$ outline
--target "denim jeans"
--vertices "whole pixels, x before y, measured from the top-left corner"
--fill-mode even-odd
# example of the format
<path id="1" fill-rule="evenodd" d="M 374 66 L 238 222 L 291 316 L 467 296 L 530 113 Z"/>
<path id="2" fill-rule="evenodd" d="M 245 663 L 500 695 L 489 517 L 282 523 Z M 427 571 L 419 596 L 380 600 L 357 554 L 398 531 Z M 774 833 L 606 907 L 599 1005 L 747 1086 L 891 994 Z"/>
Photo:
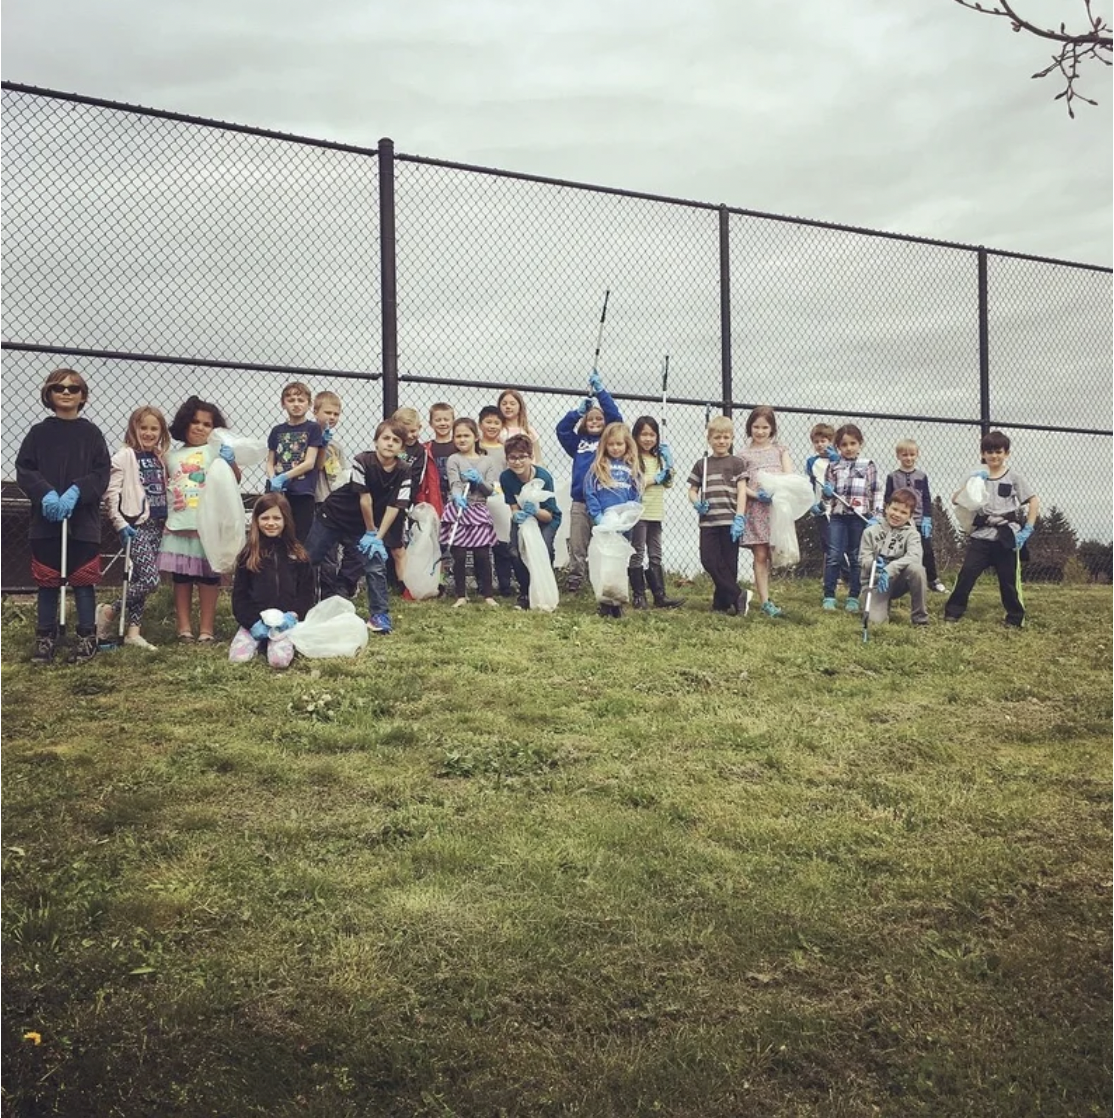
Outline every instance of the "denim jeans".
<path id="1" fill-rule="evenodd" d="M 861 588 L 861 575 L 859 567 L 859 554 L 861 538 L 865 529 L 865 522 L 858 515 L 833 515 L 829 523 L 829 539 L 824 571 L 823 592 L 825 598 L 834 597 L 845 554 L 850 565 L 850 596 L 858 599 Z"/>
<path id="2" fill-rule="evenodd" d="M 356 549 L 358 538 L 342 530 L 319 515 L 315 520 L 306 543 L 306 550 L 316 571 L 332 550 L 338 543 Z M 360 552 L 367 591 L 370 616 L 388 611 L 388 599 L 386 561 L 380 556 L 365 556 Z"/>

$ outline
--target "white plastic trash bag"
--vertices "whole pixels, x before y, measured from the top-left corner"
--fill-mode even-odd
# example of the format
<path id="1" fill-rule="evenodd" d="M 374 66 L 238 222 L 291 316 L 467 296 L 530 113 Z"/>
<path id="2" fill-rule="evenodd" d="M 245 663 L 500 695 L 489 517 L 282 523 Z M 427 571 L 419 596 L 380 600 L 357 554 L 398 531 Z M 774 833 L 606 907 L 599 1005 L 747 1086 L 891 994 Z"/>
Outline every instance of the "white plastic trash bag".
<path id="1" fill-rule="evenodd" d="M 197 531 L 207 559 L 214 570 L 224 573 L 230 572 L 234 567 L 237 556 L 246 543 L 244 507 L 238 481 L 227 463 L 217 457 L 207 466 L 205 482 L 199 497 L 197 512 Z"/>
<path id="2" fill-rule="evenodd" d="M 988 486 L 985 480 L 977 476 L 972 476 L 956 496 L 955 501 L 955 512 L 956 518 L 963 532 L 969 534 L 973 529 L 974 516 L 986 502 L 988 498 Z"/>
<path id="3" fill-rule="evenodd" d="M 605 509 L 600 524 L 594 527 L 588 552 L 589 573 L 597 601 L 603 604 L 618 605 L 628 601 L 628 566 L 635 549 L 621 533 L 630 531 L 641 518 L 643 509 L 640 502 L 628 502 Z"/>
<path id="4" fill-rule="evenodd" d="M 266 439 L 251 436 L 239 435 L 226 428 L 215 428 L 210 435 L 207 443 L 218 453 L 222 444 L 229 445 L 233 450 L 237 465 L 242 470 L 266 462 L 268 450 Z"/>
<path id="5" fill-rule="evenodd" d="M 773 567 L 786 567 L 795 565 L 801 559 L 794 521 L 808 511 L 815 502 L 812 486 L 806 477 L 793 474 L 782 474 L 759 471 L 756 477 L 757 487 L 764 489 L 773 496 L 770 512 L 770 529 L 771 563 Z"/>
<path id="6" fill-rule="evenodd" d="M 553 569 L 538 521 L 534 517 L 530 517 L 519 526 L 518 537 L 519 553 L 530 574 L 529 597 L 530 609 L 545 612 L 553 612 L 559 604 L 559 594 Z M 544 502 L 554 497 L 553 492 L 546 490 L 540 478 L 535 478 L 523 486 L 517 501 L 520 508 L 527 501 L 539 506 Z"/>
<path id="7" fill-rule="evenodd" d="M 417 600 L 425 600 L 437 597 L 439 592 L 441 547 L 439 540 L 439 518 L 433 506 L 424 501 L 410 508 L 409 517 L 411 522 L 409 539 L 406 550 L 403 580 L 412 597 Z"/>
<path id="8" fill-rule="evenodd" d="M 572 503 L 570 482 L 564 481 L 556 485 L 556 491 L 555 495 L 558 507 L 563 515 L 554 540 L 554 559 L 553 566 L 557 569 L 562 569 L 568 565 L 568 543 L 571 521 L 571 511 Z"/>
<path id="9" fill-rule="evenodd" d="M 511 531 L 511 511 L 501 490 L 497 490 L 487 498 L 487 506 L 492 518 L 496 536 L 498 542 L 505 543 L 509 542 Z"/>
<path id="10" fill-rule="evenodd" d="M 368 627 L 358 615 L 352 602 L 339 596 L 331 596 L 310 609 L 305 619 L 296 624 L 289 632 L 291 641 L 298 652 L 309 658 L 320 658 L 353 656 L 366 645 L 368 638 Z"/>

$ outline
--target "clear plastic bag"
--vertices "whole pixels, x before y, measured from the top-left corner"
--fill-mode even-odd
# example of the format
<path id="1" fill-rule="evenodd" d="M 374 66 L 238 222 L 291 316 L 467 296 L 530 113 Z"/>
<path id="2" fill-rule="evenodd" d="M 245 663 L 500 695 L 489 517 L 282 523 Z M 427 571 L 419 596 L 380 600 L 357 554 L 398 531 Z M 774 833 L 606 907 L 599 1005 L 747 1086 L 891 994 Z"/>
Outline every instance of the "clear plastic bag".
<path id="1" fill-rule="evenodd" d="M 417 600 L 426 600 L 437 597 L 439 592 L 441 547 L 439 540 L 439 517 L 434 507 L 425 501 L 413 506 L 409 513 L 410 533 L 406 551 L 403 580 L 412 597 Z"/>
<path id="2" fill-rule="evenodd" d="M 366 645 L 368 638 L 368 627 L 358 615 L 352 602 L 339 596 L 331 596 L 309 610 L 305 619 L 296 624 L 289 632 L 290 638 L 297 651 L 308 658 L 352 657 Z"/>
<path id="3" fill-rule="evenodd" d="M 628 502 L 605 509 L 600 524 L 594 527 L 588 551 L 589 574 L 597 602 L 616 606 L 629 600 L 628 566 L 635 549 L 622 534 L 632 529 L 642 516 L 643 508 L 640 502 Z"/>
<path id="4" fill-rule="evenodd" d="M 530 609 L 545 612 L 553 612 L 559 604 L 559 594 L 553 569 L 538 521 L 530 516 L 519 528 L 518 537 L 519 551 L 530 575 L 529 597 Z M 545 490 L 541 479 L 535 478 L 523 486 L 518 498 L 519 508 L 528 501 L 540 506 L 544 502 L 554 497 L 553 492 Z"/>
<path id="5" fill-rule="evenodd" d="M 218 456 L 222 444 L 232 446 L 239 468 L 251 467 L 266 459 L 267 452 L 266 440 L 247 436 L 239 436 L 224 428 L 216 428 L 207 440 L 214 456 L 206 469 L 205 482 L 198 500 L 197 531 L 207 559 L 213 569 L 225 573 L 231 571 L 246 539 L 244 506 L 238 482 L 230 466 Z"/>
<path id="6" fill-rule="evenodd" d="M 487 499 L 487 506 L 491 516 L 498 542 L 506 543 L 510 541 L 511 527 L 511 511 L 502 492 L 498 491 L 491 494 Z"/>
<path id="7" fill-rule="evenodd" d="M 571 483 L 565 480 L 556 485 L 555 498 L 562 515 L 561 521 L 554 539 L 554 558 L 553 565 L 555 569 L 562 569 L 568 565 L 568 542 L 570 530 L 572 501 L 571 496 Z"/>
<path id="8" fill-rule="evenodd" d="M 988 486 L 985 480 L 977 476 L 972 476 L 956 496 L 954 506 L 956 519 L 961 529 L 965 534 L 969 534 L 973 529 L 974 516 L 986 502 L 988 498 Z"/>
<path id="9" fill-rule="evenodd" d="M 756 477 L 756 485 L 770 493 L 773 499 L 770 509 L 770 532 L 771 564 L 774 568 L 792 566 L 799 562 L 800 554 L 794 521 L 809 511 L 814 502 L 814 493 L 809 480 L 802 476 L 759 471 Z"/>
<path id="10" fill-rule="evenodd" d="M 266 461 L 268 450 L 266 440 L 258 437 L 239 435 L 226 428 L 215 428 L 210 435 L 207 444 L 219 453 L 221 445 L 229 445 L 234 453 L 237 466 L 243 470 Z"/>

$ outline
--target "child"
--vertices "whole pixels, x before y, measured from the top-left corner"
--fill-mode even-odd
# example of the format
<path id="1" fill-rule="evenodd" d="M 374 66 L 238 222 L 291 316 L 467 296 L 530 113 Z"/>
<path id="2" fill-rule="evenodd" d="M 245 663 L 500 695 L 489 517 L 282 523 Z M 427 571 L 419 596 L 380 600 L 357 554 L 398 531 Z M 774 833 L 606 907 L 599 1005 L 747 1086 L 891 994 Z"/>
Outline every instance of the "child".
<path id="1" fill-rule="evenodd" d="M 817 480 L 814 470 L 816 462 L 822 459 L 827 463 L 839 462 L 840 455 L 832 444 L 835 436 L 835 428 L 828 423 L 817 423 L 811 429 L 809 438 L 814 452 L 806 458 L 805 472 L 812 484 L 818 501 L 811 508 L 812 517 L 818 522 L 822 557 L 826 560 L 829 543 L 829 520 L 827 508 L 822 500 L 821 482 Z M 840 578 L 849 584 L 850 580 L 849 567 L 845 556 L 841 564 Z"/>
<path id="2" fill-rule="evenodd" d="M 751 548 L 753 555 L 754 579 L 763 614 L 772 618 L 783 616 L 783 611 L 773 603 L 769 596 L 769 583 L 771 563 L 770 534 L 770 507 L 773 496 L 758 485 L 756 478 L 759 471 L 764 470 L 771 473 L 792 473 L 792 463 L 786 448 L 776 441 L 777 423 L 774 410 L 766 405 L 752 409 L 744 426 L 749 439 L 747 447 L 740 456 L 744 462 L 748 480 L 747 493 L 747 506 L 750 510 L 745 531 L 741 539 L 741 546 Z"/>
<path id="3" fill-rule="evenodd" d="M 291 507 L 283 494 L 272 492 L 259 497 L 253 508 L 247 542 L 237 558 L 232 591 L 232 612 L 240 627 L 231 643 L 229 657 L 232 663 L 249 662 L 265 645 L 269 664 L 275 668 L 285 668 L 291 663 L 295 650 L 288 633 L 297 621 L 304 619 L 313 604 L 314 594 L 313 570 L 306 551 L 296 537 Z M 263 621 L 260 614 L 267 609 L 278 609 L 284 612 L 283 623 L 272 630 Z"/>
<path id="4" fill-rule="evenodd" d="M 584 481 L 595 459 L 601 435 L 606 425 L 622 421 L 622 416 L 598 374 L 594 369 L 589 378 L 590 387 L 596 398 L 585 397 L 557 423 L 556 433 L 559 443 L 572 459 L 570 530 L 568 548 L 567 593 L 574 594 L 580 590 L 587 572 L 587 556 L 592 527 L 584 499 Z"/>
<path id="5" fill-rule="evenodd" d="M 497 402 L 502 424 L 500 440 L 503 444 L 511 435 L 522 434 L 530 437 L 534 451 L 534 461 L 537 466 L 542 464 L 539 433 L 529 424 L 525 400 L 520 392 L 507 388 L 500 393 Z"/>
<path id="6" fill-rule="evenodd" d="M 466 605 L 466 561 L 468 553 L 472 554 L 473 570 L 479 590 L 488 606 L 497 606 L 492 593 L 491 547 L 496 541 L 495 529 L 487 501 L 498 483 L 498 462 L 478 445 L 480 436 L 477 424 L 468 417 L 455 420 L 453 431 L 457 452 L 447 460 L 450 500 L 443 512 L 441 524 L 441 544 L 451 545 L 456 608 Z"/>
<path id="7" fill-rule="evenodd" d="M 629 574 L 632 591 L 632 606 L 636 609 L 647 609 L 645 590 L 648 581 L 655 608 L 675 608 L 683 605 L 682 600 L 666 597 L 662 560 L 662 524 L 664 513 L 664 490 L 673 484 L 673 460 L 668 448 L 660 443 L 660 430 L 656 420 L 649 416 L 641 416 L 635 422 L 632 433 L 639 450 L 640 464 L 645 481 L 642 497 L 644 509 L 643 516 L 632 532 L 631 539 L 635 552 L 630 561 Z M 649 568 L 644 573 L 642 565 L 648 551 Z"/>
<path id="8" fill-rule="evenodd" d="M 125 548 L 130 540 L 131 573 L 126 603 L 118 600 L 112 605 L 104 603 L 97 607 L 96 618 L 97 637 L 101 641 L 111 640 L 119 610 L 127 610 L 124 644 L 154 651 L 155 647 L 141 636 L 140 627 L 146 600 L 159 586 L 158 551 L 167 516 L 167 477 L 163 459 L 170 447 L 170 433 L 162 412 L 155 407 L 144 406 L 135 410 L 129 419 L 124 446 L 111 458 L 111 472 L 103 508 Z"/>
<path id="9" fill-rule="evenodd" d="M 439 515 L 449 498 L 448 482 L 446 469 L 448 458 L 457 450 L 451 433 L 456 416 L 453 407 L 447 403 L 439 402 L 432 405 L 429 410 L 429 424 L 434 434 L 433 438 L 422 445 L 436 467 L 440 483 L 440 503 L 435 506 Z"/>
<path id="10" fill-rule="evenodd" d="M 498 407 L 489 405 L 482 408 L 479 413 L 480 448 L 494 461 L 499 477 L 506 469 L 504 446 L 503 418 Z M 497 539 L 492 549 L 496 583 L 501 597 L 508 597 L 513 594 L 512 579 L 514 575 L 514 566 L 509 543 Z"/>
<path id="11" fill-rule="evenodd" d="M 194 583 L 198 588 L 199 614 L 199 643 L 213 643 L 221 576 L 208 562 L 197 531 L 197 512 L 209 465 L 217 455 L 207 443 L 213 429 L 228 427 L 218 406 L 191 395 L 179 408 L 170 426 L 170 435 L 184 445 L 165 454 L 167 477 L 168 512 L 158 558 L 159 570 L 172 574 L 178 638 L 181 643 L 193 643 L 191 610 Z M 231 448 L 226 443 L 220 447 L 219 456 L 230 465 L 239 480 L 240 474 Z"/>
<path id="12" fill-rule="evenodd" d="M 992 566 L 997 572 L 1001 600 L 1006 610 L 1004 626 L 1021 627 L 1026 616 L 1021 591 L 1021 560 L 1029 556 L 1022 551 L 1032 534 L 1039 515 L 1039 499 L 1026 480 L 1008 465 L 1011 442 L 1002 431 L 992 431 L 982 437 L 980 447 L 984 468 L 975 474 L 988 482 L 987 500 L 975 515 L 962 566 L 954 589 L 945 606 L 945 622 L 956 623 L 964 615 L 972 589 L 982 572 Z M 951 499 L 954 505 L 962 490 L 958 490 Z"/>
<path id="13" fill-rule="evenodd" d="M 368 628 L 374 633 L 389 634 L 392 630 L 388 609 L 386 570 L 389 549 L 400 545 L 402 518 L 411 501 L 412 487 L 411 471 L 400 461 L 408 430 L 395 420 L 384 420 L 375 428 L 375 450 L 356 454 L 347 482 L 332 492 L 319 509 L 306 548 L 311 563 L 317 568 L 334 545 L 357 548 L 362 557 L 369 605 Z"/>
<path id="14" fill-rule="evenodd" d="M 735 437 L 732 421 L 726 416 L 712 417 L 707 427 L 707 441 L 712 454 L 696 461 L 688 478 L 688 494 L 690 502 L 699 515 L 701 564 L 714 583 L 712 610 L 730 616 L 747 615 L 751 595 L 749 591 L 744 595 L 738 584 L 738 541 L 746 527 L 746 486 L 745 463 L 729 452 Z"/>
<path id="15" fill-rule="evenodd" d="M 881 624 L 889 619 L 890 603 L 908 591 L 911 599 L 911 621 L 914 626 L 928 626 L 929 619 L 926 607 L 927 579 L 922 560 L 921 534 L 912 522 L 918 503 L 918 494 L 912 488 L 898 488 L 887 498 L 882 522 L 865 529 L 860 546 L 860 578 L 868 583 L 872 565 L 876 567 L 874 587 L 870 595 L 869 620 L 871 624 Z"/>
<path id="16" fill-rule="evenodd" d="M 916 493 L 918 502 L 912 522 L 922 536 L 923 560 L 930 588 L 936 592 L 945 592 L 946 588 L 938 577 L 936 562 L 931 540 L 932 532 L 932 499 L 926 474 L 916 466 L 919 450 L 916 442 L 911 439 L 903 439 L 896 444 L 895 452 L 901 467 L 887 475 L 884 500 L 887 504 L 895 490 L 907 487 Z"/>
<path id="17" fill-rule="evenodd" d="M 585 478 L 584 488 L 585 504 L 593 525 L 599 525 L 607 508 L 629 502 L 640 502 L 643 485 L 643 476 L 638 448 L 629 428 L 623 422 L 614 422 L 605 427 L 601 435 L 593 462 Z M 623 617 L 621 605 L 601 602 L 598 608 L 599 616 Z"/>
<path id="18" fill-rule="evenodd" d="M 519 529 L 526 519 L 534 517 L 537 521 L 552 564 L 554 557 L 554 540 L 560 525 L 562 515 L 554 496 L 538 505 L 528 501 L 520 505 L 519 498 L 523 485 L 539 477 L 547 491 L 554 492 L 553 477 L 548 471 L 532 463 L 533 445 L 528 436 L 517 435 L 509 437 L 504 447 L 507 464 L 499 479 L 504 498 L 512 512 L 511 538 L 509 545 L 519 586 L 517 609 L 529 610 L 530 573 L 521 556 L 519 545 Z"/>
<path id="19" fill-rule="evenodd" d="M 410 469 L 412 480 L 412 505 L 425 502 L 432 504 L 441 512 L 441 488 L 437 468 L 424 446 L 420 441 L 421 421 L 418 412 L 414 408 L 400 407 L 391 418 L 406 429 L 406 440 L 400 460 Z M 400 525 L 399 546 L 391 550 L 395 575 L 400 587 L 403 586 L 405 562 L 406 558 L 404 525 Z M 408 597 L 408 591 L 403 590 L 403 596 Z"/>
<path id="20" fill-rule="evenodd" d="M 348 482 L 349 464 L 347 455 L 336 435 L 336 429 L 342 413 L 342 401 L 336 393 L 322 390 L 314 397 L 314 421 L 322 428 L 322 443 L 315 495 L 315 516 L 330 493 Z M 340 595 L 351 599 L 357 592 L 363 573 L 363 560 L 356 546 L 334 545 L 319 566 L 320 597 L 324 598 Z"/>
<path id="21" fill-rule="evenodd" d="M 859 547 L 865 527 L 878 523 L 882 509 L 882 488 L 879 484 L 876 467 L 867 457 L 859 458 L 864 439 L 861 431 L 855 424 L 845 424 L 836 431 L 836 446 L 841 458 L 829 466 L 827 479 L 822 486 L 822 494 L 827 501 L 830 518 L 829 543 L 824 572 L 822 609 L 836 610 L 835 592 L 843 557 L 847 556 L 850 566 L 850 595 L 844 604 L 847 612 L 858 613 L 861 576 L 859 564 Z"/>
<path id="22" fill-rule="evenodd" d="M 32 562 L 32 575 L 38 587 L 36 641 L 30 662 L 38 666 L 53 662 L 59 642 L 57 622 L 62 581 L 72 587 L 77 616 L 77 639 L 66 660 L 71 663 L 85 663 L 97 653 L 95 625 L 95 587 L 101 578 L 100 557 L 101 524 L 99 506 L 109 480 L 110 460 L 104 437 L 96 426 L 79 416 L 88 399 L 88 387 L 82 376 L 70 368 L 58 368 L 48 375 L 40 392 L 41 403 L 55 414 L 32 427 L 23 440 L 16 458 L 17 482 L 31 503 L 29 539 Z M 62 522 L 66 522 L 67 540 L 65 563 L 62 554 Z"/>
<path id="23" fill-rule="evenodd" d="M 322 430 L 317 421 L 306 419 L 311 407 L 312 392 L 303 382 L 291 382 L 284 387 L 281 394 L 281 404 L 287 415 L 286 421 L 272 428 L 268 438 L 268 454 L 266 468 L 269 491 L 285 493 L 294 519 L 295 532 L 300 543 L 306 539 L 313 523 L 319 461 L 324 443 Z"/>

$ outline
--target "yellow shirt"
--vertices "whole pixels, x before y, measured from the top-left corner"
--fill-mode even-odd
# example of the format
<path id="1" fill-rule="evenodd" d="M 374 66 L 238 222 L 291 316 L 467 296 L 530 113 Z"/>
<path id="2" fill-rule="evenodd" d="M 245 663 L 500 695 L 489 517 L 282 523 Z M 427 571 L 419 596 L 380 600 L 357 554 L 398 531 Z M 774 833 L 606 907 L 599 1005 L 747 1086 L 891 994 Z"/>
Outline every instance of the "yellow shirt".
<path id="1" fill-rule="evenodd" d="M 642 520 L 646 521 L 659 522 L 663 521 L 664 507 L 664 490 L 672 485 L 672 478 L 664 485 L 656 484 L 652 481 L 661 468 L 661 463 L 657 455 L 641 453 L 640 457 L 645 483 L 645 487 L 642 493 L 643 511 Z"/>

